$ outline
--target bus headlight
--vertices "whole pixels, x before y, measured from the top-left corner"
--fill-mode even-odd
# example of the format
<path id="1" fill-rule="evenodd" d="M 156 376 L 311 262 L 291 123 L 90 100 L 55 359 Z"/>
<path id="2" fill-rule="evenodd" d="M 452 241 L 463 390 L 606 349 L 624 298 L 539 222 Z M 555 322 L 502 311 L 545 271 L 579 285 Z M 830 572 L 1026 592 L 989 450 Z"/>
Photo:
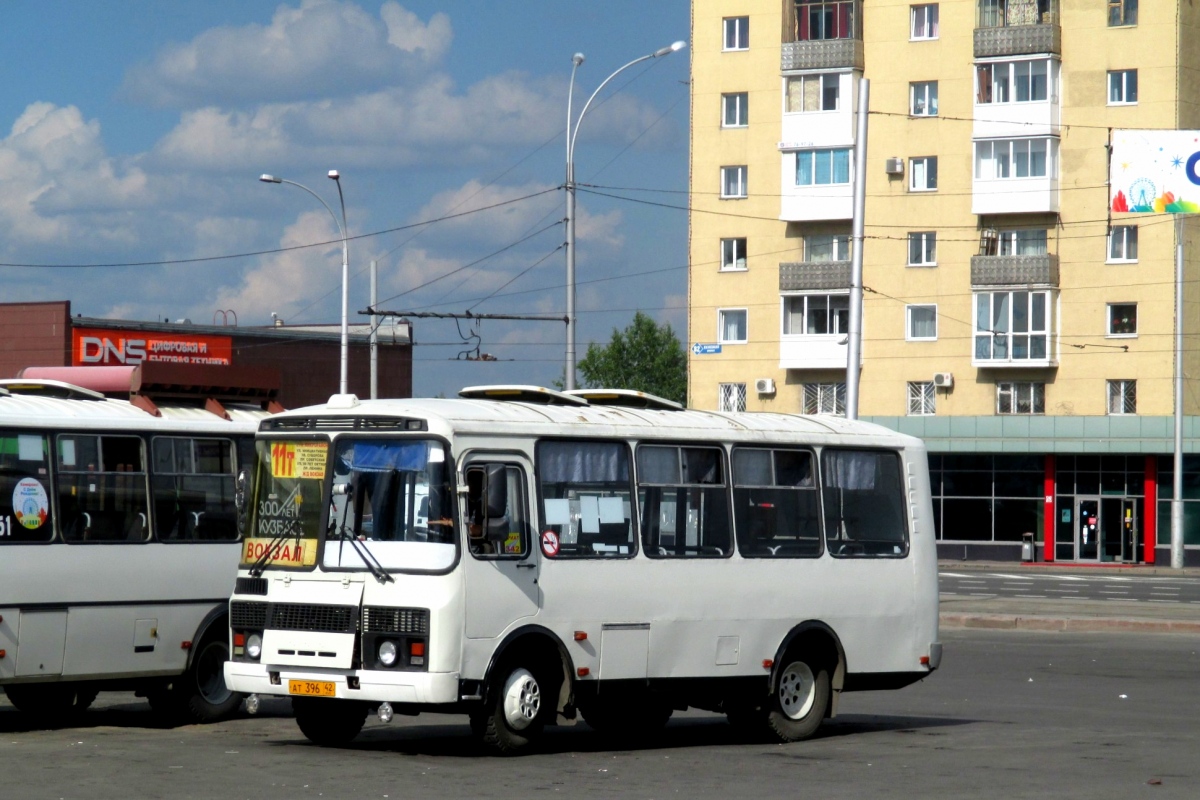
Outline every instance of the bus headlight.
<path id="1" fill-rule="evenodd" d="M 386 667 L 391 667 L 396 663 L 398 652 L 395 642 L 389 640 L 385 640 L 379 645 L 378 656 L 380 663 Z"/>
<path id="2" fill-rule="evenodd" d="M 258 634 L 251 634 L 246 638 L 245 651 L 246 656 L 252 660 L 259 660 L 262 650 L 262 637 Z"/>

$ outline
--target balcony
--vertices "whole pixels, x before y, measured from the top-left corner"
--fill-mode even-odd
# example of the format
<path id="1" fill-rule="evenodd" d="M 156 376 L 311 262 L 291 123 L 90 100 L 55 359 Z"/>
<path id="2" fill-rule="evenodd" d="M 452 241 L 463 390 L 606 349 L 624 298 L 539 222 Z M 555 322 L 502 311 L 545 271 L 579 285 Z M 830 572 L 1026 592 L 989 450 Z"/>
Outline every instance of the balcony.
<path id="1" fill-rule="evenodd" d="M 1017 139 L 988 139 L 974 141 L 975 159 L 971 213 L 978 215 L 1043 213 L 1059 213 L 1058 142 L 1058 137 L 1029 137 Z"/>
<path id="2" fill-rule="evenodd" d="M 974 179 L 971 213 L 977 215 L 1028 213 L 1059 213 L 1059 183 L 1056 176 L 1012 178 L 986 180 L 978 178 Z"/>
<path id="3" fill-rule="evenodd" d="M 863 69 L 864 61 L 861 22 L 861 0 L 795 0 L 785 3 L 784 36 L 781 55 L 781 71 L 833 69 Z"/>
<path id="4" fill-rule="evenodd" d="M 1058 23 L 1058 0 L 979 0 L 977 26 L 974 31 L 974 57 L 979 58 L 1046 53 L 1061 54 L 1061 29 Z"/>
<path id="5" fill-rule="evenodd" d="M 851 265 L 849 260 L 781 263 L 779 284 L 782 300 L 782 324 L 780 340 L 780 368 L 805 370 L 822 369 L 845 369 L 848 356 L 848 341 L 846 333 L 849 312 L 848 299 Z"/>
<path id="6" fill-rule="evenodd" d="M 985 286 L 974 286 L 974 305 L 972 365 L 978 368 L 1054 368 L 1058 364 L 1051 337 L 1057 291 L 1049 288 L 1033 289 L 991 289 Z M 974 284 L 975 263 L 973 258 L 972 275 Z"/>
<path id="7" fill-rule="evenodd" d="M 779 263 L 779 291 L 784 292 L 793 292 L 809 290 L 849 290 L 851 274 L 851 261 L 839 261 L 799 262 Z"/>
<path id="8" fill-rule="evenodd" d="M 971 261 L 971 284 L 973 288 L 981 288 L 999 286 L 1034 285 L 1059 287 L 1059 265 L 1058 256 L 1054 254 L 1016 255 L 972 256 Z"/>
<path id="9" fill-rule="evenodd" d="M 781 71 L 785 72 L 801 70 L 834 69 L 850 69 L 863 70 L 865 61 L 863 42 L 859 39 L 830 39 L 787 42 L 782 45 Z"/>
<path id="10" fill-rule="evenodd" d="M 780 220 L 791 222 L 851 220 L 853 212 L 853 192 L 852 175 L 838 176 L 839 182 L 842 177 L 847 177 L 847 181 L 835 183 L 799 184 L 797 178 L 797 160 L 812 151 L 787 148 L 781 155 L 781 177 Z"/>

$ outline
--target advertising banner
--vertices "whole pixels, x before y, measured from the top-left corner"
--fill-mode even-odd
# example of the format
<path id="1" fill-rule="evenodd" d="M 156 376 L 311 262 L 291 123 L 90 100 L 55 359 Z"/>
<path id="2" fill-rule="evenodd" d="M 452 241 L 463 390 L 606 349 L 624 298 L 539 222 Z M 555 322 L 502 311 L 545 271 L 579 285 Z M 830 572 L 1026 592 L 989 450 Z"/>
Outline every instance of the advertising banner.
<path id="1" fill-rule="evenodd" d="M 1200 213 L 1200 130 L 1114 130 L 1110 158 L 1110 209 L 1115 212 L 1146 213 Z"/>
<path id="2" fill-rule="evenodd" d="M 72 365 L 77 366 L 109 366 L 136 365 L 144 362 L 161 362 L 182 364 L 231 365 L 232 337 L 181 333 L 170 333 L 74 328 L 72 332 Z"/>

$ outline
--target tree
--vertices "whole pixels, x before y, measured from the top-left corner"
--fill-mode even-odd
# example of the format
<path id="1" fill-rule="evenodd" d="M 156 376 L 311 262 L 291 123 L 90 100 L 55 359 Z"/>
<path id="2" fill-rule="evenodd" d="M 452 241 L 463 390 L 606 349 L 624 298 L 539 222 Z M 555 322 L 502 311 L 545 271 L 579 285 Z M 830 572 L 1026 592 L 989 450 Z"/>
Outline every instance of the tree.
<path id="1" fill-rule="evenodd" d="M 683 346 L 669 324 L 660 325 L 639 310 L 630 325 L 621 332 L 614 328 L 610 342 L 603 346 L 591 343 L 577 366 L 585 387 L 639 390 L 685 404 L 687 387 L 686 374 L 686 354 Z"/>

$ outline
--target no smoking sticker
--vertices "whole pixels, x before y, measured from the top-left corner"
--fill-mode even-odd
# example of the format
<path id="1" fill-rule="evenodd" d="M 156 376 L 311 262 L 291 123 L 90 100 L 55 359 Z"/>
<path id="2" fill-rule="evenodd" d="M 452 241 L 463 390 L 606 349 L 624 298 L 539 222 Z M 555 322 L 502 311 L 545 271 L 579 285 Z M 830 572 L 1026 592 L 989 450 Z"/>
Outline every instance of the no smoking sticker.
<path id="1" fill-rule="evenodd" d="M 547 530 L 542 533 L 541 538 L 541 546 L 545 556 L 552 557 L 556 556 L 559 550 L 559 539 L 557 534 L 551 530 Z"/>

